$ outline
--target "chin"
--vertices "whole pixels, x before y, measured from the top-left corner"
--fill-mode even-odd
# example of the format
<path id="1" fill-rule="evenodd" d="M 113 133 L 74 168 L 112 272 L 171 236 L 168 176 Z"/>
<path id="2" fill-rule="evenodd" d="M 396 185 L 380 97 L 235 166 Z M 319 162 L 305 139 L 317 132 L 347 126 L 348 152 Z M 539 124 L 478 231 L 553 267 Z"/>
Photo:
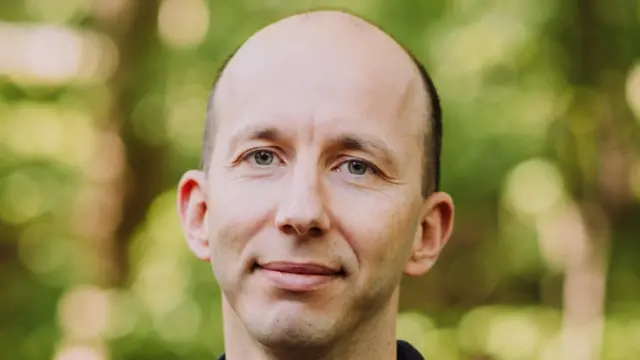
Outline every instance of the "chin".
<path id="1" fill-rule="evenodd" d="M 284 349 L 289 348 L 322 348 L 333 342 L 335 338 L 339 337 L 341 325 L 329 314 L 314 313 L 308 310 L 287 308 L 285 305 L 279 309 L 262 310 L 259 314 L 250 314 L 255 316 L 250 320 L 245 322 L 247 329 L 255 339 L 267 347 L 275 349 L 280 348 Z"/>

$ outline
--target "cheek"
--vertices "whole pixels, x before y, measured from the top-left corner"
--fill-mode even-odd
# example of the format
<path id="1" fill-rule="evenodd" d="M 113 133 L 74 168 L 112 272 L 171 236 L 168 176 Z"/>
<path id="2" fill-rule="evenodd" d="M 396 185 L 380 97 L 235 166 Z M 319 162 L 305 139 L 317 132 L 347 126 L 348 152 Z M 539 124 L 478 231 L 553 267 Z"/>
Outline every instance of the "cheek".
<path id="1" fill-rule="evenodd" d="M 347 240 L 359 259 L 362 270 L 371 273 L 388 273 L 402 267 L 408 256 L 416 226 L 415 215 L 410 204 L 402 199 L 402 194 L 391 195 L 378 193 L 347 196 L 343 195 L 339 197 L 339 203 L 336 203 L 336 218 L 341 219 L 341 227 L 345 234 Z"/>
<path id="2" fill-rule="evenodd" d="M 223 179 L 211 185 L 209 191 L 208 203 L 211 216 L 216 224 L 227 227 L 231 224 L 240 225 L 254 224 L 256 222 L 262 222 L 264 218 L 270 216 L 276 207 L 279 197 L 279 192 L 282 185 L 275 181 L 259 181 L 243 179 Z"/>
<path id="3" fill-rule="evenodd" d="M 253 237 L 271 221 L 277 198 L 276 191 L 263 183 L 259 185 L 250 183 L 242 183 L 238 181 L 229 181 L 223 182 L 219 181 L 216 185 L 211 186 L 208 198 L 208 210 L 209 232 L 211 257 L 214 270 L 224 271 L 242 266 L 245 259 L 242 258 Z"/>

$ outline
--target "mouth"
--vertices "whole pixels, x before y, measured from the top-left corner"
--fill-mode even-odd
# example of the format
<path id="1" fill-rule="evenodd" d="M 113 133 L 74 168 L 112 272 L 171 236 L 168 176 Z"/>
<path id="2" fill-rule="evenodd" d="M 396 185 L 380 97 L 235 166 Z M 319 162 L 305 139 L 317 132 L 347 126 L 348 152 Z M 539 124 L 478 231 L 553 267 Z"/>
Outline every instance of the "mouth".
<path id="1" fill-rule="evenodd" d="M 274 262 L 260 263 L 256 262 L 253 266 L 252 271 L 264 276 L 272 285 L 284 291 L 297 292 L 307 292 L 316 290 L 346 276 L 344 269 L 340 267 L 332 267 L 317 263 L 305 262 L 306 263 L 294 262 Z"/>

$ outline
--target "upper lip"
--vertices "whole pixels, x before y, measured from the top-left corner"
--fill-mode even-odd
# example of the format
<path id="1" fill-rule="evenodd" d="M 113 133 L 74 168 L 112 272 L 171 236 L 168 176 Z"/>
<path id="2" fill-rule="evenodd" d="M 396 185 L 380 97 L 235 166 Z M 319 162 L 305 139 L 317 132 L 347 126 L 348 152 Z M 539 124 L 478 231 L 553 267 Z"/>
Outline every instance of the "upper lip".
<path id="1" fill-rule="evenodd" d="M 336 275 L 342 273 L 342 269 L 323 265 L 318 263 L 308 262 L 295 262 L 273 261 L 274 262 L 260 263 L 257 266 L 268 270 L 289 273 L 307 275 Z"/>

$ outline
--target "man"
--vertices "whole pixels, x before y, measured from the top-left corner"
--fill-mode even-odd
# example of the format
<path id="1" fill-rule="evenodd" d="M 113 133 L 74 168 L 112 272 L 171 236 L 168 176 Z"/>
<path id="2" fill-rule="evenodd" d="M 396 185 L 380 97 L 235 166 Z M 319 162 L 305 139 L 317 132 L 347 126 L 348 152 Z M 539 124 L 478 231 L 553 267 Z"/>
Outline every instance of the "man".
<path id="1" fill-rule="evenodd" d="M 339 11 L 315 11 L 288 17 L 257 32 L 240 47 L 223 69 L 212 94 L 208 111 L 202 169 L 186 172 L 179 185 L 178 205 L 181 222 L 191 251 L 199 258 L 210 262 L 223 296 L 224 343 L 227 360 L 310 359 L 423 359 L 407 342 L 396 341 L 396 322 L 401 276 L 421 276 L 434 264 L 453 229 L 453 208 L 451 196 L 437 190 L 440 144 L 440 112 L 437 95 L 424 69 L 388 35 L 366 21 Z"/>

